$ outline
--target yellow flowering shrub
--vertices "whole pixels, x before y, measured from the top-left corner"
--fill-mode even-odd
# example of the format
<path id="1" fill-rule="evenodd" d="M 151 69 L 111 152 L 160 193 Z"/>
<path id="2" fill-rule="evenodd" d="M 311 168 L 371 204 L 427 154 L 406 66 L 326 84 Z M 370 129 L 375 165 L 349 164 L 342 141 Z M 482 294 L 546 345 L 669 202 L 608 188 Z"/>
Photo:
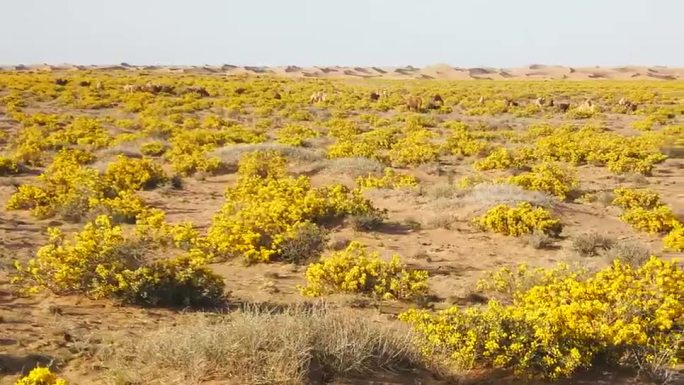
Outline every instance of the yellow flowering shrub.
<path id="1" fill-rule="evenodd" d="M 123 271 L 118 279 L 118 286 L 116 296 L 127 303 L 137 303 L 155 306 L 211 306 L 216 304 L 223 295 L 225 285 L 221 276 L 217 275 L 206 265 L 208 260 L 201 250 L 193 249 L 184 255 L 152 262 L 136 269 Z"/>
<path id="2" fill-rule="evenodd" d="M 408 270 L 400 260 L 399 255 L 394 255 L 389 262 L 382 261 L 377 252 L 369 252 L 365 246 L 358 242 L 352 242 L 347 248 L 322 259 L 319 263 L 310 264 L 306 271 L 307 285 L 299 289 L 304 296 L 318 297 L 336 293 L 346 293 L 350 294 L 361 293 L 384 299 L 407 299 L 425 294 L 428 288 L 427 281 L 428 275 L 426 271 L 416 270 Z"/>
<path id="3" fill-rule="evenodd" d="M 314 138 L 318 136 L 318 132 L 311 128 L 300 125 L 292 124 L 288 124 L 283 127 L 279 129 L 276 135 L 277 141 L 279 143 L 295 146 L 303 146 L 306 140 Z"/>
<path id="4" fill-rule="evenodd" d="M 525 189 L 546 192 L 561 199 L 565 199 L 568 193 L 578 185 L 578 181 L 571 171 L 566 168 L 562 168 L 555 164 L 542 163 L 533 167 L 531 171 L 510 177 L 507 182 L 513 184 L 520 186 Z"/>
<path id="5" fill-rule="evenodd" d="M 105 184 L 116 191 L 135 191 L 143 189 L 151 189 L 169 180 L 160 165 L 148 158 L 139 159 L 135 158 L 129 158 L 119 154 L 116 160 L 108 164 L 103 176 Z"/>
<path id="6" fill-rule="evenodd" d="M 464 189 L 470 188 L 476 185 L 487 182 L 487 179 L 481 175 L 476 175 L 472 176 L 464 176 L 460 178 L 459 179 L 455 184 L 457 188 Z"/>
<path id="7" fill-rule="evenodd" d="M 400 318 L 414 327 L 420 334 L 419 341 L 425 354 L 431 357 L 441 356 L 464 368 L 484 367 L 513 368 L 517 374 L 551 378 L 568 377 L 582 369 L 587 369 L 594 365 L 625 365 L 643 368 L 673 365 L 677 363 L 677 347 L 684 335 L 684 271 L 679 264 L 652 258 L 638 269 L 616 261 L 612 265 L 586 278 L 563 274 L 557 275 L 551 274 L 537 285 L 515 291 L 511 305 L 505 305 L 493 300 L 484 307 L 451 308 L 435 313 L 414 309 L 401 314 Z"/>
<path id="8" fill-rule="evenodd" d="M 52 148 L 63 148 L 72 145 L 76 145 L 87 146 L 91 148 L 102 148 L 107 147 L 111 140 L 111 137 L 99 120 L 83 116 L 78 116 L 72 122 L 63 129 L 53 132 L 44 139 Z"/>
<path id="9" fill-rule="evenodd" d="M 287 176 L 287 161 L 278 151 L 255 151 L 242 154 L 239 160 L 238 175 L 241 180 L 248 180 L 251 178 L 261 179 L 272 178 L 281 178 Z"/>
<path id="10" fill-rule="evenodd" d="M 488 156 L 475 162 L 472 166 L 477 170 L 484 171 L 486 170 L 499 169 L 520 168 L 526 165 L 530 160 L 520 152 L 509 150 L 504 147 L 499 147 L 491 152 Z"/>
<path id="11" fill-rule="evenodd" d="M 80 165 L 78 157 L 68 151 L 61 151 L 53 161 L 38 178 L 38 185 L 21 185 L 15 193 L 11 196 L 6 205 L 8 210 L 30 210 L 33 215 L 39 218 L 45 218 L 52 217 L 60 211 L 71 213 L 67 216 L 79 216 L 85 214 L 92 206 L 93 202 L 97 202 L 104 198 L 103 187 L 98 170 Z"/>
<path id="12" fill-rule="evenodd" d="M 284 176 L 285 159 L 275 152 L 258 152 L 245 154 L 239 162 L 237 185 L 228 189 L 226 193 L 226 203 L 214 217 L 206 239 L 208 246 L 221 258 L 242 256 L 246 262 L 267 262 L 279 256 L 280 252 L 279 246 L 287 239 L 293 236 L 298 226 L 306 222 L 319 223 L 346 216 L 370 213 L 377 211 L 368 200 L 364 198 L 359 190 L 351 190 L 340 184 L 336 184 L 319 188 L 313 188 L 308 177 L 302 176 L 296 178 Z"/>
<path id="13" fill-rule="evenodd" d="M 166 215 L 163 210 L 155 209 L 149 209 L 136 220 L 135 231 L 139 239 L 149 245 L 158 245 L 163 247 L 167 247 L 172 245 L 178 248 L 186 250 L 193 248 L 202 248 L 203 245 L 199 230 L 194 227 L 192 223 L 188 221 L 175 224 L 169 224 L 166 220 Z"/>
<path id="14" fill-rule="evenodd" d="M 488 293 L 493 293 L 503 295 L 504 299 L 510 300 L 518 293 L 526 291 L 535 286 L 540 285 L 546 285 L 563 279 L 572 278 L 578 278 L 584 276 L 587 272 L 583 270 L 572 269 L 568 264 L 560 263 L 556 267 L 549 269 L 540 267 L 532 268 L 525 264 L 520 264 L 514 270 L 508 267 L 504 267 L 488 273 L 481 279 L 477 283 L 477 290 Z"/>
<path id="15" fill-rule="evenodd" d="M 0 156 L 0 176 L 4 176 L 19 173 L 19 166 L 17 162 L 13 159 L 9 157 Z"/>
<path id="16" fill-rule="evenodd" d="M 643 136 L 626 137 L 618 134 L 603 131 L 594 127 L 584 127 L 579 130 L 569 127 L 559 127 L 553 134 L 539 138 L 534 144 L 532 151 L 535 158 L 544 161 L 562 161 L 577 165 L 588 163 L 606 167 L 614 173 L 624 173 L 629 172 L 645 174 L 650 174 L 655 164 L 664 161 L 667 157 L 661 153 L 659 147 L 662 141 Z"/>
<path id="17" fill-rule="evenodd" d="M 110 297 L 133 303 L 174 306 L 179 305 L 193 306 L 215 303 L 223 293 L 223 281 L 206 266 L 209 260 L 202 251 L 194 249 L 183 255 L 149 263 L 142 260 L 136 248 L 140 241 L 125 236 L 121 227 L 114 225 L 110 216 L 102 215 L 87 224 L 71 240 L 57 228 L 49 228 L 50 242 L 39 249 L 35 257 L 26 264 L 16 263 L 17 272 L 11 281 L 21 286 L 25 293 L 32 294 L 45 288 L 59 295 L 64 295 L 81 293 L 94 298 Z"/>
<path id="18" fill-rule="evenodd" d="M 680 222 L 675 222 L 673 227 L 671 231 L 664 237 L 663 242 L 664 247 L 667 249 L 679 252 L 684 251 L 684 225 Z"/>
<path id="19" fill-rule="evenodd" d="M 468 156 L 480 154 L 488 148 L 488 143 L 478 139 L 471 133 L 467 131 L 465 125 L 452 124 L 447 126 L 451 129 L 450 135 L 443 146 L 444 150 L 453 155 Z"/>
<path id="20" fill-rule="evenodd" d="M 614 198 L 612 202 L 613 205 L 626 209 L 640 208 L 647 209 L 652 209 L 662 205 L 659 194 L 649 189 L 617 188 L 613 190 Z"/>
<path id="21" fill-rule="evenodd" d="M 106 297 L 116 291 L 116 275 L 135 263 L 126 254 L 123 232 L 121 227 L 113 225 L 111 219 L 106 216 L 100 216 L 94 221 L 86 224 L 82 230 L 76 234 L 73 240 L 68 240 L 63 232 L 56 228 L 49 228 L 49 243 L 38 250 L 36 257 L 28 261 L 26 267 L 16 262 L 16 267 L 20 274 L 13 281 L 26 284 L 27 289 L 32 292 L 42 288 L 48 289 L 57 294 L 71 294 L 79 292 L 96 297 Z"/>
<path id="22" fill-rule="evenodd" d="M 60 378 L 55 374 L 51 372 L 49 368 L 45 367 L 36 367 L 30 371 L 27 375 L 18 380 L 14 385 L 67 385 L 66 380 Z"/>
<path id="23" fill-rule="evenodd" d="M 662 205 L 652 209 L 647 209 L 640 207 L 636 207 L 626 210 L 619 218 L 637 230 L 653 234 L 662 233 L 666 233 L 673 229 L 676 223 L 678 222 L 676 217 L 669 207 Z"/>
<path id="24" fill-rule="evenodd" d="M 144 155 L 151 156 L 160 156 L 164 154 L 167 150 L 166 146 L 163 142 L 156 141 L 150 142 L 142 144 L 140 148 L 140 152 Z"/>
<path id="25" fill-rule="evenodd" d="M 521 202 L 516 206 L 512 207 L 505 204 L 498 205 L 491 208 L 483 215 L 474 219 L 473 222 L 479 227 L 484 230 L 499 233 L 506 235 L 518 236 L 534 232 L 536 230 L 547 234 L 556 235 L 560 234 L 562 229 L 562 225 L 559 220 L 554 218 L 548 210 L 540 207 L 533 207 L 529 202 Z"/>
<path id="26" fill-rule="evenodd" d="M 366 188 L 378 188 L 393 189 L 410 188 L 418 186 L 418 181 L 415 176 L 406 174 L 404 175 L 398 174 L 390 167 L 384 169 L 383 176 L 379 178 L 374 176 L 371 174 L 365 177 L 361 176 L 356 179 L 356 183 L 359 187 Z"/>
<path id="27" fill-rule="evenodd" d="M 400 166 L 414 166 L 430 162 L 437 161 L 439 154 L 439 146 L 431 141 L 435 137 L 434 133 L 425 129 L 416 129 L 408 132 L 405 136 L 393 144 L 388 154 L 389 158 L 393 165 Z"/>

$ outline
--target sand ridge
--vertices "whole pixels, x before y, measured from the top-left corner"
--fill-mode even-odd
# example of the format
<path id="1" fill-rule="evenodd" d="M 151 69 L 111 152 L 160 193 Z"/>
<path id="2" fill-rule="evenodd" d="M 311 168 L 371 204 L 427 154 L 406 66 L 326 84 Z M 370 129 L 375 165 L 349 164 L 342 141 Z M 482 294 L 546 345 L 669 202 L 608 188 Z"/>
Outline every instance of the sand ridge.
<path id="1" fill-rule="evenodd" d="M 96 70 L 105 71 L 118 70 L 229 75 L 271 75 L 295 78 L 356 78 L 446 80 L 550 80 L 556 79 L 579 80 L 676 80 L 684 78 L 684 68 L 657 66 L 579 67 L 533 64 L 526 67 L 510 68 L 477 67 L 471 68 L 456 67 L 446 64 L 436 64 L 420 68 L 412 66 L 396 67 L 376 67 L 324 66 L 302 67 L 293 65 L 272 67 L 262 66 L 239 66 L 227 64 L 222 65 L 186 66 L 131 65 L 126 63 L 115 65 L 76 65 L 66 64 L 10 65 L 0 66 L 0 70 L 33 71 L 43 71 Z"/>

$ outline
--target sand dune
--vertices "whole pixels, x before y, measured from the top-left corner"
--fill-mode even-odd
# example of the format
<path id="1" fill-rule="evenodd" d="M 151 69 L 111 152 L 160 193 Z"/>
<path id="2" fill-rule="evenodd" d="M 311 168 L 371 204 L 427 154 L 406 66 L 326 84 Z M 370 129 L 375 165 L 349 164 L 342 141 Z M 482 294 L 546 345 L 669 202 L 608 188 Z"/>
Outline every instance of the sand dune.
<path id="1" fill-rule="evenodd" d="M 134 65 L 126 63 L 115 65 L 96 65 L 44 64 L 33 65 L 16 65 L 0 66 L 0 70 L 48 72 L 52 71 L 97 70 L 120 70 L 135 71 L 140 70 L 151 71 L 214 74 L 227 75 L 274 75 L 292 77 L 351 78 L 466 80 L 510 80 L 521 79 L 540 80 L 557 79 L 580 80 L 633 80 L 638 79 L 661 80 L 678 80 L 684 78 L 684 68 L 666 67 L 662 66 L 572 67 L 553 65 L 533 64 L 526 67 L 512 68 L 491 68 L 487 67 L 465 68 L 456 67 L 446 64 L 437 64 L 420 68 L 409 65 L 401 67 L 342 67 L 338 66 L 328 67 L 303 67 L 292 65 L 279 67 L 222 65 L 186 66 Z"/>

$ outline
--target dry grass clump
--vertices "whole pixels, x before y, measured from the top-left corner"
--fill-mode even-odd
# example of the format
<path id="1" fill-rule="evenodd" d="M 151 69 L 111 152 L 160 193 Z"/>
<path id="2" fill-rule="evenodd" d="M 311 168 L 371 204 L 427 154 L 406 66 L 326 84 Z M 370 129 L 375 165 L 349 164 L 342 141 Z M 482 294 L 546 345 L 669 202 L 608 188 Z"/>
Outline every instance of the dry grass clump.
<path id="1" fill-rule="evenodd" d="M 216 316 L 197 314 L 188 316 L 173 326 L 166 327 L 132 338 L 118 338 L 102 355 L 114 383 L 137 384 L 190 384 L 218 377 L 230 379 L 242 384 L 301 384 L 354 375 L 367 375 L 373 372 L 423 368 L 418 348 L 414 345 L 412 333 L 401 325 L 388 325 L 372 317 L 355 315 L 352 311 L 337 312 L 318 306 L 311 309 L 296 307 L 279 312 L 248 307 L 225 316 Z"/>
<path id="2" fill-rule="evenodd" d="M 471 189 L 468 194 L 463 197 L 463 203 L 468 204 L 476 205 L 483 208 L 487 208 L 501 204 L 514 205 L 524 202 L 528 202 L 534 206 L 548 208 L 552 208 L 556 206 L 556 199 L 549 194 L 543 192 L 526 190 L 518 186 L 507 184 L 478 184 Z"/>
<path id="3" fill-rule="evenodd" d="M 533 233 L 528 235 L 524 237 L 524 242 L 535 249 L 541 250 L 542 249 L 548 249 L 552 247 L 554 243 L 554 238 L 547 234 L 540 231 L 534 231 Z"/>
<path id="4" fill-rule="evenodd" d="M 260 151 L 274 151 L 291 161 L 298 163 L 312 163 L 321 161 L 323 157 L 322 153 L 308 148 L 275 143 L 259 143 L 255 144 L 236 144 L 223 147 L 215 150 L 207 155 L 210 157 L 217 157 L 225 167 L 236 169 L 240 157 L 245 153 Z"/>
<path id="5" fill-rule="evenodd" d="M 605 252 L 605 256 L 610 262 L 616 259 L 635 267 L 640 266 L 647 261 L 652 254 L 649 248 L 637 242 L 617 242 Z"/>
<path id="6" fill-rule="evenodd" d="M 600 252 L 608 250 L 615 245 L 615 239 L 604 235 L 591 232 L 593 233 L 582 234 L 573 239 L 572 246 L 573 250 L 577 252 L 582 257 L 591 257 L 598 256 Z"/>
<path id="7" fill-rule="evenodd" d="M 377 176 L 381 176 L 385 167 L 378 161 L 362 157 L 349 157 L 347 158 L 337 158 L 328 160 L 325 165 L 325 169 L 328 174 L 335 175 L 346 175 L 355 178 L 362 176 L 366 177 L 370 175 Z"/>

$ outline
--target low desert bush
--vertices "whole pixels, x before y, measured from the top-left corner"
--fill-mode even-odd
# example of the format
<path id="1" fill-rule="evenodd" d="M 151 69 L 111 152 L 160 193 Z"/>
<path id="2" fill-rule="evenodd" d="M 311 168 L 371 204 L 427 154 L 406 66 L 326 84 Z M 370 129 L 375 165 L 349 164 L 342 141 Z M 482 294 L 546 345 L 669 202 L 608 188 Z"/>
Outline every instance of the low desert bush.
<path id="1" fill-rule="evenodd" d="M 647 209 L 640 207 L 635 207 L 624 212 L 620 217 L 620 219 L 629 224 L 635 229 L 641 231 L 653 234 L 662 233 L 666 233 L 672 230 L 678 222 L 676 217 L 670 208 L 664 205 L 651 209 Z"/>
<path id="2" fill-rule="evenodd" d="M 384 222 L 386 216 L 381 212 L 370 212 L 361 214 L 349 216 L 347 220 L 351 226 L 355 231 L 374 231 L 380 228 Z"/>
<path id="3" fill-rule="evenodd" d="M 110 217 L 100 216 L 88 223 L 71 240 L 57 228 L 49 229 L 50 242 L 38 250 L 36 257 L 23 264 L 16 262 L 17 272 L 11 281 L 20 285 L 25 294 L 33 294 L 45 288 L 59 295 L 82 294 L 95 298 L 111 297 L 127 302 L 158 306 L 197 306 L 214 304 L 222 297 L 224 284 L 222 279 L 206 267 L 207 260 L 201 251 L 194 250 L 185 255 L 150 263 L 142 260 L 142 250 L 137 240 L 125 238 L 121 227 L 113 224 Z"/>
<path id="4" fill-rule="evenodd" d="M 324 252 L 328 239 L 328 231 L 312 223 L 305 222 L 297 226 L 293 231 L 293 235 L 285 239 L 280 246 L 280 259 L 286 262 L 298 264 L 308 263 L 314 259 L 318 258 Z"/>
<path id="5" fill-rule="evenodd" d="M 568 377 L 579 371 L 595 367 L 607 367 L 624 366 L 654 373 L 670 371 L 678 361 L 678 345 L 683 337 L 684 291 L 684 270 L 675 262 L 667 262 L 654 257 L 638 268 L 616 261 L 609 267 L 589 276 L 541 273 L 542 281 L 532 286 L 509 285 L 510 279 L 504 277 L 504 289 L 512 292 L 510 305 L 493 300 L 483 307 L 451 308 L 434 313 L 414 309 L 401 314 L 400 318 L 413 326 L 422 336 L 419 342 L 426 357 L 443 357 L 455 365 L 466 369 L 488 367 L 513 369 L 519 375 L 552 378 Z"/>
<path id="6" fill-rule="evenodd" d="M 578 183 L 574 173 L 557 165 L 543 163 L 533 167 L 530 172 L 525 172 L 509 178 L 508 183 L 520 186 L 528 190 L 532 190 L 545 192 L 555 196 L 561 199 L 565 199 L 569 192 L 573 189 L 577 187 Z"/>
<path id="7" fill-rule="evenodd" d="M 515 206 L 509 206 L 505 204 L 501 204 L 493 207 L 481 216 L 474 219 L 473 222 L 483 230 L 499 233 L 506 235 L 518 236 L 531 233 L 537 231 L 554 236 L 559 235 L 562 229 L 562 225 L 559 220 L 555 219 L 548 210 L 540 207 L 535 207 L 527 202 L 522 202 Z"/>
<path id="8" fill-rule="evenodd" d="M 621 241 L 619 242 L 615 242 L 610 248 L 605 251 L 605 256 L 609 261 L 618 260 L 635 268 L 637 268 L 647 261 L 651 254 L 650 249 L 636 242 L 625 242 Z"/>
<path id="9" fill-rule="evenodd" d="M 684 251 L 684 224 L 681 222 L 676 222 L 673 227 L 671 231 L 664 237 L 663 242 L 665 248 L 674 251 L 679 252 Z"/>
<path id="10" fill-rule="evenodd" d="M 66 380 L 60 378 L 55 374 L 51 372 L 49 368 L 45 367 L 38 367 L 31 370 L 28 374 L 17 381 L 14 385 L 67 385 Z"/>
<path id="11" fill-rule="evenodd" d="M 354 294 L 359 293 L 383 299 L 407 299 L 420 296 L 426 293 L 428 288 L 427 283 L 428 274 L 424 271 L 407 269 L 398 255 L 394 255 L 389 262 L 382 261 L 377 252 L 369 252 L 365 246 L 358 242 L 352 242 L 344 251 L 335 252 L 329 256 L 322 258 L 321 262 L 310 264 L 306 271 L 307 285 L 299 289 L 304 296 L 318 297 L 338 293 Z"/>
<path id="12" fill-rule="evenodd" d="M 642 189 L 616 188 L 613 192 L 614 198 L 612 202 L 613 205 L 626 209 L 640 208 L 647 209 L 652 209 L 662 205 L 659 194 L 651 190 Z"/>
<path id="13" fill-rule="evenodd" d="M 615 239 L 592 231 L 591 233 L 581 234 L 575 237 L 572 242 L 572 248 L 582 257 L 592 257 L 597 256 L 602 252 L 612 248 L 615 244 Z"/>

